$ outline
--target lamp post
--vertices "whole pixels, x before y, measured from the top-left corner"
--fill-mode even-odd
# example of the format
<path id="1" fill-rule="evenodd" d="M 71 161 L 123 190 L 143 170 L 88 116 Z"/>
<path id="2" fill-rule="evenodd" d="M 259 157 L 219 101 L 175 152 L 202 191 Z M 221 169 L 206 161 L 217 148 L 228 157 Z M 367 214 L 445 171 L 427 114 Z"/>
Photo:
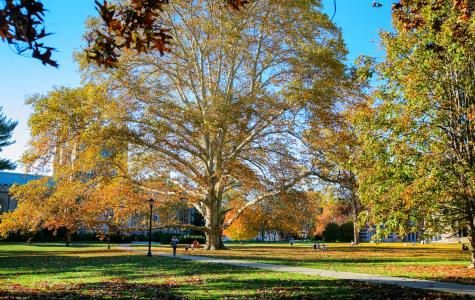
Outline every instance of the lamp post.
<path id="1" fill-rule="evenodd" d="M 112 220 L 114 216 L 114 213 L 112 209 L 111 209 L 107 211 L 106 215 L 108 231 L 107 234 L 107 243 L 108 241 L 107 249 L 110 249 L 110 229 Z"/>
<path id="2" fill-rule="evenodd" d="M 150 207 L 149 224 L 149 240 L 148 251 L 147 256 L 152 256 L 151 250 L 152 234 L 152 220 L 153 208 L 154 200 L 152 197 L 149 201 Z"/>

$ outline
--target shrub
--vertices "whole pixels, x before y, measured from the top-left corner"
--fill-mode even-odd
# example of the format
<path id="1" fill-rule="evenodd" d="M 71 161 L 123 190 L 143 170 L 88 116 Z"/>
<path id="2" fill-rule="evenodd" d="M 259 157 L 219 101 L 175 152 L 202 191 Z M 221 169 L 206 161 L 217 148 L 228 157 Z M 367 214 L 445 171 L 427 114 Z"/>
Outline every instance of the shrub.
<path id="1" fill-rule="evenodd" d="M 353 233 L 353 224 L 352 222 L 348 222 L 343 224 L 340 226 L 340 236 L 339 240 L 342 242 L 349 242 L 353 241 L 354 238 Z"/>
<path id="2" fill-rule="evenodd" d="M 77 232 L 73 234 L 72 239 L 74 241 L 97 241 L 98 239 L 97 235 L 95 232 L 91 232 L 87 231 L 88 232 Z"/>
<path id="3" fill-rule="evenodd" d="M 173 236 L 177 236 L 177 234 L 166 232 L 153 232 L 152 235 L 152 240 L 156 242 L 158 242 L 162 244 L 170 244 L 173 237 Z"/>
<path id="4" fill-rule="evenodd" d="M 335 223 L 329 223 L 325 228 L 322 234 L 323 235 L 323 239 L 327 242 L 351 242 L 353 239 L 353 225 L 350 221 L 341 225 L 339 225 Z"/>
<path id="5" fill-rule="evenodd" d="M 322 234 L 323 236 L 324 241 L 329 242 L 333 242 L 338 241 L 340 237 L 340 232 L 339 234 L 340 228 L 340 227 L 338 224 L 334 223 L 330 223 L 328 224 L 327 224 Z"/>

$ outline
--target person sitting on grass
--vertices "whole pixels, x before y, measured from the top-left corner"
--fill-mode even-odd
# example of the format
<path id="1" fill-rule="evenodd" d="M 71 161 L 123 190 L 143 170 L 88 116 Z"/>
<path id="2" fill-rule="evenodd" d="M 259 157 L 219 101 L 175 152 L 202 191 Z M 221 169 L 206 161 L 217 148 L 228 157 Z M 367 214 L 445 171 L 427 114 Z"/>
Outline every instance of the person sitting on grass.
<path id="1" fill-rule="evenodd" d="M 195 248 L 199 248 L 200 246 L 199 242 L 196 240 L 194 240 L 191 246 L 191 249 L 194 250 Z"/>
<path id="2" fill-rule="evenodd" d="M 178 237 L 177 239 L 176 236 L 173 236 L 172 241 L 171 239 L 171 244 L 173 251 L 173 256 L 176 256 L 176 251 L 179 239 L 178 241 Z"/>

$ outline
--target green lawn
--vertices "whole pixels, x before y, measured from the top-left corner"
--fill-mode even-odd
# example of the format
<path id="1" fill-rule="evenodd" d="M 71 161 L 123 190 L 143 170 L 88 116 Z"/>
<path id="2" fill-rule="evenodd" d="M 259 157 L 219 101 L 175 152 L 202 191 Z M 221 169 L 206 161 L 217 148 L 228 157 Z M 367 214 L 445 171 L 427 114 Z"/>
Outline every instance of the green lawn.
<path id="1" fill-rule="evenodd" d="M 116 250 L 106 250 L 103 244 L 74 244 L 68 248 L 58 244 L 38 244 L 0 243 L 0 299 L 40 298 L 45 299 L 83 299 L 87 298 L 104 299 L 130 298 L 183 299 L 247 299 L 251 298 L 270 299 L 280 298 L 311 299 L 433 299 L 459 298 L 445 294 L 391 286 L 377 285 L 284 273 L 271 272 L 220 265 L 211 265 L 178 259 L 159 257 L 147 257 Z"/>
<path id="2" fill-rule="evenodd" d="M 328 243 L 328 252 L 314 251 L 311 243 L 297 243 L 292 247 L 287 243 L 268 244 L 264 243 L 226 243 L 229 250 L 213 252 L 200 250 L 187 251 L 187 254 L 237 259 L 243 259 L 258 262 L 300 266 L 323 269 L 405 277 L 453 282 L 475 284 L 475 271 L 467 268 L 470 258 L 469 252 L 462 252 L 459 244 L 405 245 L 401 243 L 362 244 L 356 247 L 351 247 L 346 243 Z M 170 246 L 153 246 L 164 251 L 171 251 Z M 180 248 L 178 253 L 185 253 L 184 249 Z"/>

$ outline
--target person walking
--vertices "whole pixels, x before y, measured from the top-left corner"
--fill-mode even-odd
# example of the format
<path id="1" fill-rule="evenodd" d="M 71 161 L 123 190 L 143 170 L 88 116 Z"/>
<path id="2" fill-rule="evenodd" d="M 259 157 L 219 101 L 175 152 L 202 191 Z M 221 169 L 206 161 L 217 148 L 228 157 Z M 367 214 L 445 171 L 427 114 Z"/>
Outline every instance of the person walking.
<path id="1" fill-rule="evenodd" d="M 173 256 L 176 256 L 176 251 L 179 239 L 178 241 L 178 237 L 177 239 L 176 236 L 173 236 L 172 241 L 171 239 L 171 244 L 173 251 Z"/>

